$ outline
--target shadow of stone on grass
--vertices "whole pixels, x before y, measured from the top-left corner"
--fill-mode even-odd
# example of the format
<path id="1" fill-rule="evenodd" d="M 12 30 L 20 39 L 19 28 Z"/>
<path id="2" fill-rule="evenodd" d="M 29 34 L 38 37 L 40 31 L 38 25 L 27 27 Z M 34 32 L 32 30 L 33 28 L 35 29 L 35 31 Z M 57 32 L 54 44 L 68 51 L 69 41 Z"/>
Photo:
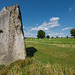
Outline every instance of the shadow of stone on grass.
<path id="1" fill-rule="evenodd" d="M 29 48 L 26 48 L 27 57 L 33 57 L 35 52 L 37 52 L 36 48 L 32 47 L 27 47 Z"/>

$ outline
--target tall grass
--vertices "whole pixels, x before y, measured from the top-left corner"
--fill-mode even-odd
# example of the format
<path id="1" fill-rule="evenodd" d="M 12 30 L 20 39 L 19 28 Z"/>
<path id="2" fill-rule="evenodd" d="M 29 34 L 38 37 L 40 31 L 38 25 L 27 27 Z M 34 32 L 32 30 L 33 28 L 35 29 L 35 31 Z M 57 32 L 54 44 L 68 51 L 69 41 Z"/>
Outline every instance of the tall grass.
<path id="1" fill-rule="evenodd" d="M 30 57 L 28 57 L 24 60 L 19 60 L 14 62 L 9 65 L 5 66 L 6 65 L 0 65 L 0 75 L 75 75 L 75 39 L 50 39 L 52 40 L 47 39 L 43 39 L 39 40 L 39 39 L 36 40 L 32 39 L 34 40 L 27 39 L 26 41 L 27 55 Z M 64 43 L 64 47 L 63 45 Z"/>
<path id="2" fill-rule="evenodd" d="M 26 58 L 26 60 L 19 60 L 10 64 L 10 65 L 3 67 L 0 71 L 0 75 L 74 75 L 75 74 L 73 70 L 69 68 L 65 67 L 67 66 L 62 66 L 57 64 L 53 65 L 50 65 L 50 63 L 46 64 L 43 64 L 38 61 L 37 61 L 34 59 L 30 58 Z"/>

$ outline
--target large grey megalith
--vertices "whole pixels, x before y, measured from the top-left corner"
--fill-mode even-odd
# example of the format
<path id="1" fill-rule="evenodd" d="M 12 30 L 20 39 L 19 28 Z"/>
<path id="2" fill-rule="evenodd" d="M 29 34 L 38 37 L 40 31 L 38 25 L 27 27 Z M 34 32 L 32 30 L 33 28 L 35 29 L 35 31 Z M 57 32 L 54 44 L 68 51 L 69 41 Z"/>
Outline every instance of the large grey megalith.
<path id="1" fill-rule="evenodd" d="M 10 7 L 8 6 L 3 8 L 0 13 L 0 64 L 8 65 L 9 64 L 17 60 L 24 59 L 25 59 L 26 55 L 25 45 L 23 32 L 22 23 L 21 14 L 20 10 L 19 5 L 15 4 L 15 5 Z"/>

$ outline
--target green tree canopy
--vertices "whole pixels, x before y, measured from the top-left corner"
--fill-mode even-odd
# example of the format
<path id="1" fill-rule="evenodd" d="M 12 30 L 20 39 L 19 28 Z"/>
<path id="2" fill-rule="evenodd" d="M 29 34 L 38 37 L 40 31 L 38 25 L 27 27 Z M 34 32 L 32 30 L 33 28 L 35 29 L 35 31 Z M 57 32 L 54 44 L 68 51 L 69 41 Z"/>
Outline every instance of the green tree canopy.
<path id="1" fill-rule="evenodd" d="M 49 34 L 48 36 L 47 34 L 46 38 L 50 38 Z"/>
<path id="2" fill-rule="evenodd" d="M 55 38 L 53 36 L 50 38 Z"/>
<path id="3" fill-rule="evenodd" d="M 56 38 L 59 38 L 57 35 Z"/>
<path id="4" fill-rule="evenodd" d="M 69 38 L 69 36 L 66 36 L 66 38 Z"/>
<path id="5" fill-rule="evenodd" d="M 43 30 L 39 30 L 37 36 L 37 37 L 43 39 L 41 38 L 45 38 L 45 32 Z"/>
<path id="6" fill-rule="evenodd" d="M 71 32 L 71 37 L 72 35 L 75 39 L 75 29 L 71 29 L 70 34 Z"/>

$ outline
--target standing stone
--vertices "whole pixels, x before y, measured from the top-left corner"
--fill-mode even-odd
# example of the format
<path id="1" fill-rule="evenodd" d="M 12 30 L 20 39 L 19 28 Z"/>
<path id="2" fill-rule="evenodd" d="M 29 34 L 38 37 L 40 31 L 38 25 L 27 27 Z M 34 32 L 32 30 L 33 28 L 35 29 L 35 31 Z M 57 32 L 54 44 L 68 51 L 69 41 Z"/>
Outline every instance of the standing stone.
<path id="1" fill-rule="evenodd" d="M 8 65 L 9 64 L 17 60 L 24 59 L 25 59 L 26 55 L 25 47 L 24 38 L 22 26 L 21 12 L 20 11 L 19 5 L 15 4 L 15 5 L 10 7 L 8 6 L 3 8 L 0 13 L 0 64 Z"/>

